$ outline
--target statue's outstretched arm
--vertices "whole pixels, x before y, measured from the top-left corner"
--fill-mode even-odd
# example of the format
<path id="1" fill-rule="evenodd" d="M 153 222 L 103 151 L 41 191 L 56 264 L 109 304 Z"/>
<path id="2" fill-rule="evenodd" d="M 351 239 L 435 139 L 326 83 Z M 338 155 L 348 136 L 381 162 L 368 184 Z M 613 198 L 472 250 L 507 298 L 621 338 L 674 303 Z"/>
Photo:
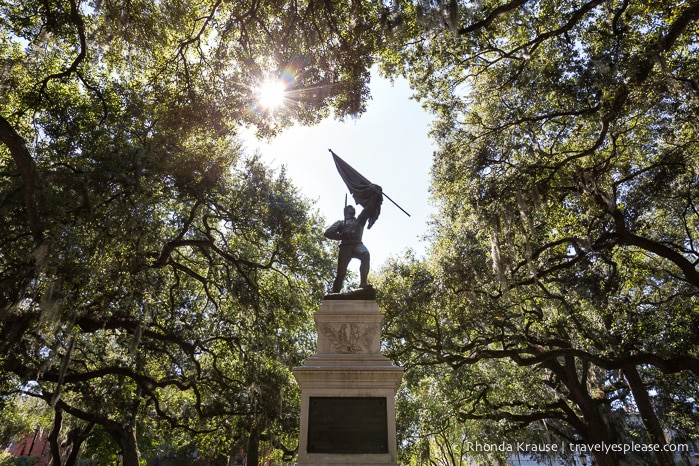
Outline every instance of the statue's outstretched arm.
<path id="1" fill-rule="evenodd" d="M 324 232 L 324 236 L 330 239 L 335 240 L 341 240 L 343 239 L 342 235 L 344 222 L 340 220 L 334 223 Z"/>

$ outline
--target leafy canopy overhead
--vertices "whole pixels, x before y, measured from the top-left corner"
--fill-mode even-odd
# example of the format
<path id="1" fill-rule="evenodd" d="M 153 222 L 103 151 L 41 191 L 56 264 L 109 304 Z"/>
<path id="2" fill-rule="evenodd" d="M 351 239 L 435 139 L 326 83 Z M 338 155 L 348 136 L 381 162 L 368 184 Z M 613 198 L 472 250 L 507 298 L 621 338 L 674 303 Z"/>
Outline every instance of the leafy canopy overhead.
<path id="1" fill-rule="evenodd" d="M 235 136 L 241 125 L 254 125 L 262 135 L 269 135 L 295 120 L 309 124 L 332 113 L 340 117 L 363 112 L 373 53 L 382 40 L 376 20 L 380 6 L 372 2 L 179 1 L 0 1 L 0 289 L 0 372 L 8 392 L 19 390 L 46 401 L 55 413 L 51 433 L 55 463 L 60 463 L 59 434 L 70 439 L 73 453 L 79 451 L 86 436 L 111 439 L 123 453 L 125 464 L 138 465 L 140 449 L 154 444 L 143 438 L 143 431 L 175 430 L 209 448 L 212 457 L 250 442 L 249 455 L 255 455 L 258 441 L 275 436 L 277 449 L 296 428 L 289 369 L 311 348 L 309 308 L 328 284 L 331 260 L 319 237 L 320 221 L 282 172 L 274 173 L 243 152 Z M 271 109 L 259 103 L 258 87 L 269 80 L 285 82 L 285 108 Z M 216 431 L 226 442 L 215 443 L 205 437 Z"/>
<path id="2" fill-rule="evenodd" d="M 408 76 L 419 99 L 437 116 L 432 133 L 440 145 L 433 164 L 433 192 L 441 208 L 434 222 L 434 246 L 427 264 L 403 263 L 389 267 L 389 283 L 404 283 L 412 290 L 402 299 L 398 288 L 385 297 L 396 308 L 391 328 L 396 354 L 411 364 L 482 365 L 480 374 L 490 374 L 495 360 L 529 368 L 541 387 L 540 394 L 508 392 L 494 377 L 487 391 L 471 384 L 475 377 L 460 379 L 462 392 L 473 393 L 457 411 L 465 419 L 507 419 L 516 425 L 534 425 L 542 417 L 562 435 L 591 441 L 618 440 L 625 429 L 614 425 L 612 411 L 623 408 L 642 410 L 645 427 L 655 441 L 663 443 L 662 428 L 676 427 L 659 407 L 693 398 L 692 384 L 678 384 L 665 392 L 676 373 L 695 379 L 699 371 L 699 236 L 699 92 L 697 62 L 699 2 L 585 1 L 399 2 L 393 14 L 395 49 L 382 54 L 386 70 Z M 611 456 L 596 458 L 597 464 L 617 464 Z M 667 456 L 657 455 L 657 464 L 669 464 Z"/>

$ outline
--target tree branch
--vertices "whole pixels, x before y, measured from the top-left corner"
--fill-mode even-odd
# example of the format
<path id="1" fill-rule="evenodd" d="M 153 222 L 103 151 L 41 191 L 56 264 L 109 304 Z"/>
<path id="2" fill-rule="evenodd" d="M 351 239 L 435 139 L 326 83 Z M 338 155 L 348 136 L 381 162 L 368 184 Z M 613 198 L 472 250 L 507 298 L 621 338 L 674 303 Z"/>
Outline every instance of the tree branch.
<path id="1" fill-rule="evenodd" d="M 687 282 L 699 288 L 699 273 L 694 264 L 680 253 L 673 249 L 659 242 L 633 234 L 627 227 L 623 213 L 617 207 L 610 212 L 614 220 L 616 231 L 619 238 L 619 244 L 634 246 L 638 247 L 670 261 L 680 268 Z M 604 200 L 597 200 L 598 204 L 606 207 Z"/>
<path id="2" fill-rule="evenodd" d="M 482 20 L 465 27 L 458 30 L 458 34 L 463 35 L 488 27 L 500 16 L 506 13 L 514 10 L 526 4 L 530 0 L 513 0 L 513 1 L 495 8 L 486 18 Z"/>
<path id="3" fill-rule="evenodd" d="M 47 85 L 50 80 L 66 77 L 77 71 L 77 69 L 81 62 L 85 59 L 87 50 L 87 44 L 84 23 L 81 15 L 80 14 L 76 0 L 70 0 L 70 18 L 73 23 L 77 27 L 80 45 L 80 51 L 69 67 L 69 68 L 61 72 L 49 75 L 43 79 L 40 88 L 40 94 L 43 94 Z"/>
<path id="4" fill-rule="evenodd" d="M 6 119 L 0 115 L 0 141 L 8 148 L 13 159 L 19 171 L 24 187 L 24 197 L 29 223 L 30 230 L 35 243 L 40 244 L 43 242 L 43 235 L 37 203 L 36 196 L 37 186 L 39 186 L 39 181 L 34 160 L 26 146 L 26 142 Z"/>

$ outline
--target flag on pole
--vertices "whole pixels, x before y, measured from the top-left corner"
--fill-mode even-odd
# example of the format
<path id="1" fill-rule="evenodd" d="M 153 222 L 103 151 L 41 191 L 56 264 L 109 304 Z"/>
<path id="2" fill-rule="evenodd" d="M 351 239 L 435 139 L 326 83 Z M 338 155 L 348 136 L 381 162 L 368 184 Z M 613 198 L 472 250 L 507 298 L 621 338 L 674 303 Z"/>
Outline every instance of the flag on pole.
<path id="1" fill-rule="evenodd" d="M 382 188 L 378 185 L 372 183 L 342 159 L 329 149 L 333 157 L 335 164 L 340 175 L 347 186 L 356 203 L 362 206 L 368 215 L 368 221 L 367 228 L 371 228 L 379 216 L 383 199 Z"/>

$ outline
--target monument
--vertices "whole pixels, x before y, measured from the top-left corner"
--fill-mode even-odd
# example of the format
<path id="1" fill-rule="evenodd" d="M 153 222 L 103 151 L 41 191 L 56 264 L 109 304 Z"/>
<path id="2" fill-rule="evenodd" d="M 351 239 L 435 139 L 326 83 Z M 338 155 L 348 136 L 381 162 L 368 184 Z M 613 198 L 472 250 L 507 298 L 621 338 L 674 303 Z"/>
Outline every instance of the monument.
<path id="1" fill-rule="evenodd" d="M 375 300 L 375 290 L 368 283 L 369 252 L 361 241 L 365 223 L 370 229 L 378 217 L 383 196 L 381 187 L 371 183 L 331 151 L 339 172 L 357 203 L 363 206 L 362 212 L 355 219 L 354 208 L 345 207 L 345 218 L 333 224 L 325 233 L 328 238 L 340 241 L 337 274 L 330 293 L 325 298 L 314 315 L 317 334 L 317 353 L 308 359 L 303 366 L 294 368 L 293 373 L 301 390 L 301 413 L 298 466 L 323 465 L 397 465 L 395 398 L 404 370 L 392 364 L 390 360 L 381 354 L 381 329 L 384 317 Z M 361 261 L 359 290 L 340 293 L 348 265 L 353 257 Z"/>

